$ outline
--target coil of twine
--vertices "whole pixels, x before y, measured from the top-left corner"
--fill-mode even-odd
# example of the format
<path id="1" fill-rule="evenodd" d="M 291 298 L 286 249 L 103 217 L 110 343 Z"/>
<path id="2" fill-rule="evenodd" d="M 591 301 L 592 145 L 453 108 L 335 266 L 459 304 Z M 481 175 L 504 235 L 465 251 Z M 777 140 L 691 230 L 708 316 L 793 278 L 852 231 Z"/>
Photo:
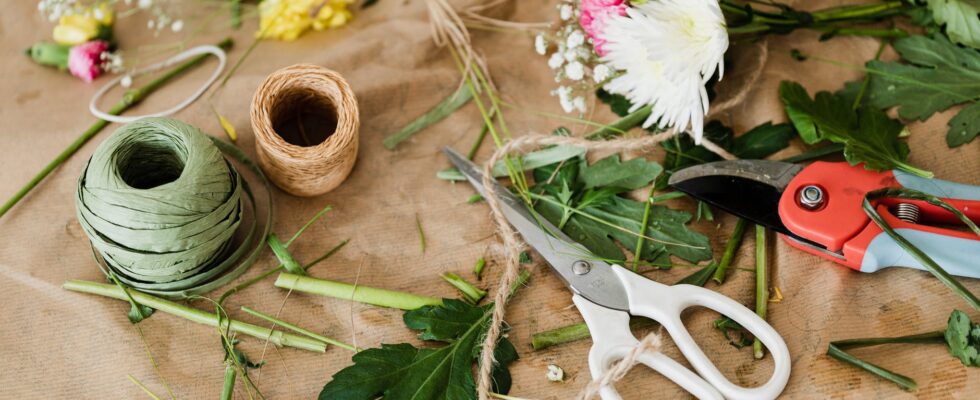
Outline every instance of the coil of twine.
<path id="1" fill-rule="evenodd" d="M 259 162 L 274 184 L 289 193 L 298 196 L 314 196 L 328 192 L 345 180 L 355 163 L 358 149 L 359 114 L 356 99 L 350 87 L 341 75 L 331 70 L 312 64 L 298 64 L 278 70 L 267 77 L 257 90 L 252 101 L 250 114 Z"/>
<path id="2" fill-rule="evenodd" d="M 243 197 L 249 200 L 250 213 L 255 214 L 255 201 L 250 189 L 233 165 L 223 157 L 216 141 L 189 124 L 166 118 L 145 118 L 122 127 L 98 147 L 84 168 L 77 185 L 76 198 L 77 217 L 107 275 L 113 275 L 122 283 L 149 293 L 170 297 L 186 297 L 205 292 L 222 285 L 237 277 L 250 266 L 260 248 L 261 234 L 256 232 L 257 218 L 243 226 Z M 234 239 L 241 226 L 245 237 L 237 247 Z M 232 153 L 235 157 L 248 163 L 241 153 Z"/>

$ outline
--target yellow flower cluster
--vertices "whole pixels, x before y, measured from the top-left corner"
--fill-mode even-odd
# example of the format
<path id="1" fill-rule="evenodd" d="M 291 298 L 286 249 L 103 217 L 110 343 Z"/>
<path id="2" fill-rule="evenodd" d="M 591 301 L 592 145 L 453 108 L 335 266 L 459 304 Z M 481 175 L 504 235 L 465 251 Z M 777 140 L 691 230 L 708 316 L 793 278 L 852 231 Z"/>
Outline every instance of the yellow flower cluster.
<path id="1" fill-rule="evenodd" d="M 77 14 L 68 15 L 60 17 L 58 25 L 53 29 L 53 38 L 59 44 L 71 46 L 83 43 L 102 35 L 103 31 L 112 25 L 114 17 L 112 9 L 108 2 L 101 2 Z"/>
<path id="2" fill-rule="evenodd" d="M 294 40 L 311 28 L 318 31 L 343 26 L 353 17 L 347 7 L 354 0 L 266 0 L 259 3 L 260 25 L 255 37 L 290 41 Z"/>

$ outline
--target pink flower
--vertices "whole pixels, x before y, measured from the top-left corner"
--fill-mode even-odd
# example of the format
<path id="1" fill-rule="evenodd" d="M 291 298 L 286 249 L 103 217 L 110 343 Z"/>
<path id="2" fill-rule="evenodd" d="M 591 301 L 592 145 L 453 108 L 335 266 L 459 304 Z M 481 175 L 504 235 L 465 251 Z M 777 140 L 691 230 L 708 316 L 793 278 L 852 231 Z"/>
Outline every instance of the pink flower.
<path id="1" fill-rule="evenodd" d="M 100 40 L 95 40 L 72 47 L 69 52 L 68 63 L 68 68 L 71 74 L 87 82 L 91 82 L 103 72 L 101 65 L 102 59 L 102 54 L 108 50 L 108 43 Z"/>
<path id="2" fill-rule="evenodd" d="M 588 36 L 592 38 L 595 51 L 601 56 L 605 54 L 603 47 L 606 41 L 603 35 L 604 28 L 611 17 L 625 15 L 627 6 L 625 0 L 581 0 L 580 7 L 580 24 Z"/>

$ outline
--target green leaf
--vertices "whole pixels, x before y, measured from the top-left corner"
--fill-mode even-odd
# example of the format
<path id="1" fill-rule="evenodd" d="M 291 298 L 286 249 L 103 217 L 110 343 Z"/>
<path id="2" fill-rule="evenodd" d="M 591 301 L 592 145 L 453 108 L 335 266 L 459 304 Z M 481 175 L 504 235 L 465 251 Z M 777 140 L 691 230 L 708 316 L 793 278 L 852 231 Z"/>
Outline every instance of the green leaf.
<path id="1" fill-rule="evenodd" d="M 428 306 L 404 313 L 404 322 L 409 327 L 421 331 L 420 339 L 447 343 L 444 347 L 419 349 L 407 344 L 382 344 L 381 348 L 366 349 L 352 356 L 354 364 L 336 373 L 319 394 L 320 400 L 372 400 L 382 396 L 387 400 L 418 399 L 459 399 L 463 400 L 476 399 L 476 388 L 472 370 L 474 362 L 478 359 L 480 346 L 493 310 L 493 303 L 480 307 L 470 305 L 458 300 L 445 299 L 442 306 Z M 507 339 L 501 339 L 495 352 L 496 362 L 493 375 L 495 379 L 494 392 L 507 394 L 511 381 L 507 365 L 517 359 L 517 351 Z"/>
<path id="2" fill-rule="evenodd" d="M 579 176 L 586 189 L 601 187 L 613 187 L 628 190 L 633 190 L 649 185 L 664 169 L 657 163 L 648 161 L 643 158 L 635 158 L 622 163 L 618 154 L 614 154 L 588 166 L 582 163 Z"/>
<path id="3" fill-rule="evenodd" d="M 927 0 L 928 6 L 932 13 L 933 19 L 939 24 L 946 26 L 946 33 L 953 42 L 980 49 L 980 19 L 978 15 L 980 11 L 980 1 L 974 0 Z"/>
<path id="4" fill-rule="evenodd" d="M 726 340 L 728 340 L 729 344 L 739 349 L 751 345 L 754 341 L 754 336 L 737 322 L 726 316 L 721 317 L 713 322 L 714 328 L 722 332 Z"/>
<path id="5" fill-rule="evenodd" d="M 719 266 L 713 262 L 677 282 L 677 284 L 689 284 L 703 287 L 713 275 Z"/>
<path id="6" fill-rule="evenodd" d="M 958 310 L 954 310 L 949 317 L 947 326 L 944 335 L 950 354 L 959 359 L 964 366 L 980 366 L 980 340 L 977 339 L 980 334 L 980 325 L 971 322 L 968 316 L 963 312 Z"/>
<path id="7" fill-rule="evenodd" d="M 796 132 L 792 125 L 784 123 L 774 125 L 770 122 L 766 122 L 739 136 L 734 139 L 734 143 L 730 151 L 736 156 L 741 159 L 762 159 L 788 147 L 790 140 L 796 136 Z"/>
<path id="8" fill-rule="evenodd" d="M 852 166 L 863 162 L 866 169 L 879 170 L 901 169 L 920 176 L 931 177 L 931 173 L 914 167 L 905 163 L 908 155 L 908 145 L 898 139 L 906 130 L 900 122 L 891 119 L 882 111 L 866 105 L 854 110 L 851 102 L 845 95 L 819 92 L 811 99 L 804 88 L 796 82 L 783 81 L 780 87 L 780 94 L 786 108 L 786 112 L 804 141 L 811 144 L 824 140 L 844 144 L 844 156 Z"/>
<path id="9" fill-rule="evenodd" d="M 895 41 L 893 46 L 908 64 L 893 62 L 871 61 L 867 63 L 867 68 L 872 75 L 867 94 L 870 103 L 880 108 L 899 106 L 899 114 L 902 118 L 924 120 L 936 112 L 944 110 L 956 104 L 973 101 L 980 97 L 980 53 L 975 50 L 956 46 L 940 35 L 914 36 Z"/>
<path id="10" fill-rule="evenodd" d="M 525 170 L 531 170 L 543 166 L 556 163 L 565 160 L 581 156 L 585 154 L 585 149 L 580 147 L 564 145 L 551 147 L 525 154 L 521 159 L 520 165 Z M 454 167 L 437 172 L 437 178 L 445 180 L 464 181 L 466 177 Z M 508 176 L 506 165 L 503 161 L 499 161 L 494 166 L 492 170 L 493 177 L 503 177 Z"/>
<path id="11" fill-rule="evenodd" d="M 980 103 L 976 102 L 965 107 L 955 116 L 948 122 L 949 128 L 946 139 L 948 146 L 952 148 L 968 143 L 980 135 Z"/>
<path id="12" fill-rule="evenodd" d="M 547 197 L 551 201 L 537 201 L 534 207 L 543 217 L 558 226 L 567 234 L 600 258 L 616 261 L 623 261 L 625 257 L 617 241 L 632 254 L 636 250 L 637 236 L 641 229 L 645 207 L 644 203 L 623 198 L 617 194 L 631 188 L 638 188 L 649 184 L 662 170 L 658 164 L 641 159 L 622 162 L 618 155 L 612 155 L 587 167 L 583 158 L 577 158 L 539 168 L 532 172 L 537 183 L 530 191 Z M 641 254 L 642 259 L 661 265 L 669 265 L 669 256 L 674 255 L 692 262 L 711 259 L 710 245 L 706 237 L 686 227 L 692 216 L 686 212 L 672 210 L 662 205 L 652 205 L 644 235 L 654 240 L 645 240 Z M 562 201 L 566 188 L 572 192 L 571 204 Z"/>
<path id="13" fill-rule="evenodd" d="M 941 35 L 915 36 L 896 41 L 893 45 L 907 63 L 872 61 L 866 65 L 871 76 L 866 98 L 869 103 L 880 108 L 897 107 L 901 118 L 925 120 L 935 113 L 962 103 L 968 103 L 949 123 L 950 128 L 946 142 L 953 147 L 969 142 L 980 134 L 980 124 L 977 117 L 980 112 L 976 105 L 980 97 L 980 51 L 957 46 Z M 850 83 L 847 90 L 851 90 L 856 84 Z"/>
<path id="14" fill-rule="evenodd" d="M 630 109 L 632 106 L 631 102 L 624 96 L 610 93 L 600 88 L 596 93 L 598 99 L 609 106 L 612 111 L 619 116 L 623 117 L 630 114 Z"/>

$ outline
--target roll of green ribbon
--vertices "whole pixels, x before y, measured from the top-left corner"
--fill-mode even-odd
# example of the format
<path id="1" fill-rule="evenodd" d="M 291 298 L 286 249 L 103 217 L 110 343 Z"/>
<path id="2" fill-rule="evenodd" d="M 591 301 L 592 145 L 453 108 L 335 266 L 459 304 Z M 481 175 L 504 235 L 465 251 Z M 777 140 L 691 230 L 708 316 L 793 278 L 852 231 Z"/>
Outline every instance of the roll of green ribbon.
<path id="1" fill-rule="evenodd" d="M 171 297 L 186 297 L 213 289 L 228 282 L 243 273 L 254 260 L 259 248 L 256 238 L 256 220 L 247 225 L 245 237 L 237 247 L 235 237 L 243 223 L 244 207 L 243 192 L 254 214 L 255 203 L 251 191 L 234 166 L 223 157 L 218 145 L 223 144 L 190 125 L 168 118 L 145 118 L 122 127 L 98 147 L 86 166 L 78 182 L 76 197 L 77 217 L 102 262 L 122 283 L 146 292 Z M 239 152 L 236 156 L 252 166 Z"/>

